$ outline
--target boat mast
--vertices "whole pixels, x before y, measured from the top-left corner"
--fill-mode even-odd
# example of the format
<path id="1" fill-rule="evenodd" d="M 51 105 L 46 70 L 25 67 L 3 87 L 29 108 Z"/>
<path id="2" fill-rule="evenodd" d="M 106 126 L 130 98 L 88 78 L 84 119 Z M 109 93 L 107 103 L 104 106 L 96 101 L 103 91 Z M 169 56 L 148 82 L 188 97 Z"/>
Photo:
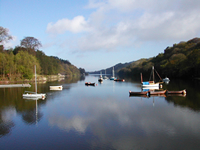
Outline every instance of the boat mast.
<path id="1" fill-rule="evenodd" d="M 153 82 L 154 80 L 154 66 L 152 66 L 153 78 Z"/>
<path id="2" fill-rule="evenodd" d="M 35 67 L 35 91 L 37 95 L 37 83 L 36 70 L 36 64 Z"/>
<path id="3" fill-rule="evenodd" d="M 142 74 L 141 72 L 141 83 L 143 83 L 143 79 Z"/>
<path id="4" fill-rule="evenodd" d="M 114 66 L 113 68 L 113 78 L 114 76 Z"/>

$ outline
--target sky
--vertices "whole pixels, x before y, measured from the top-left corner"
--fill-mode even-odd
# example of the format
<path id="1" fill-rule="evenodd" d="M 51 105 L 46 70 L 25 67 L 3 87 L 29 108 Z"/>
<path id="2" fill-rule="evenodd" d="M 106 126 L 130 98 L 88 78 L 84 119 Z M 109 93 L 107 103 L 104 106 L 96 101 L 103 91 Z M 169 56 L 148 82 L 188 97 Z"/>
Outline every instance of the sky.
<path id="1" fill-rule="evenodd" d="M 20 45 L 20 41 L 26 37 L 30 36 L 39 40 L 43 45 L 38 49 L 42 51 L 48 56 L 56 56 L 62 59 L 70 61 L 74 65 L 79 68 L 83 68 L 87 71 L 94 71 L 108 68 L 119 63 L 124 63 L 138 60 L 142 58 L 148 58 L 156 56 L 160 53 L 164 53 L 165 48 L 179 42 L 186 41 L 196 37 L 200 37 L 200 0 L 113 0 L 0 0 L 0 26 L 9 29 L 9 33 L 14 39 L 4 44 L 4 48 L 13 48 Z"/>

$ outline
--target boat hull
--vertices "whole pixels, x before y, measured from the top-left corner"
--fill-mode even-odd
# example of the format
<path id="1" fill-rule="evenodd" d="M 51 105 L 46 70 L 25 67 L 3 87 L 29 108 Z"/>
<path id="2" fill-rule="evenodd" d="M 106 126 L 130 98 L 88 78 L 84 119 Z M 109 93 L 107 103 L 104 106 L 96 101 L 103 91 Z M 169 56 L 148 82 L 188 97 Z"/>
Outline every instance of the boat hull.
<path id="1" fill-rule="evenodd" d="M 114 81 L 125 82 L 125 80 L 123 79 L 114 79 Z"/>
<path id="2" fill-rule="evenodd" d="M 85 85 L 90 86 L 95 86 L 95 83 L 85 82 Z"/>
<path id="3" fill-rule="evenodd" d="M 98 81 L 101 82 L 103 81 L 103 78 L 99 78 Z"/>
<path id="4" fill-rule="evenodd" d="M 166 92 L 166 90 L 162 91 L 150 91 L 150 95 L 164 95 Z"/>
<path id="5" fill-rule="evenodd" d="M 62 90 L 63 88 L 62 84 L 61 86 L 50 86 L 50 90 Z"/>
<path id="6" fill-rule="evenodd" d="M 170 94 L 186 94 L 186 90 L 184 89 L 185 90 L 177 91 L 168 91 L 165 93 Z"/>
<path id="7" fill-rule="evenodd" d="M 115 80 L 116 78 L 115 77 L 111 77 L 110 80 Z"/>
<path id="8" fill-rule="evenodd" d="M 153 88 L 159 88 L 159 83 L 154 83 L 156 84 L 142 84 L 142 88 L 150 88 L 148 89 Z"/>
<path id="9" fill-rule="evenodd" d="M 46 96 L 47 95 L 42 93 L 38 94 L 26 93 L 27 94 L 23 94 L 23 98 L 27 99 L 25 98 L 30 99 L 35 99 L 33 98 L 38 99 L 44 99 Z"/>
<path id="10" fill-rule="evenodd" d="M 137 92 L 129 91 L 129 95 L 132 96 L 146 95 L 149 95 L 149 91 L 141 92 Z"/>

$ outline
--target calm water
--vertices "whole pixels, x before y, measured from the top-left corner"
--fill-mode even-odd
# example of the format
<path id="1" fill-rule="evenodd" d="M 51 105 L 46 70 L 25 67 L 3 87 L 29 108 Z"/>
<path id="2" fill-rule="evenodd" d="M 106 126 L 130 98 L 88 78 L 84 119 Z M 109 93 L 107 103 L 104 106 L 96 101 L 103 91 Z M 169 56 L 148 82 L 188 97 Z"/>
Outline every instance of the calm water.
<path id="1" fill-rule="evenodd" d="M 43 100 L 34 101 L 22 99 L 22 95 L 25 90 L 34 90 L 34 85 L 30 88 L 0 88 L 0 150 L 19 149 L 21 150 L 26 149 L 79 149 L 113 149 L 122 150 L 126 149 L 143 150 L 170 150 L 174 149 L 179 150 L 200 149 L 200 102 L 199 81 L 172 81 L 167 85 L 164 84 L 164 89 L 173 90 L 178 90 L 187 89 L 187 96 L 155 97 L 146 98 L 142 97 L 129 97 L 129 90 L 136 91 L 140 91 L 140 83 L 135 81 L 117 82 L 108 80 L 104 80 L 102 84 L 97 82 L 97 76 L 89 76 L 84 79 L 78 80 L 67 79 L 63 81 L 38 84 L 38 91 L 47 93 L 47 98 Z M 49 91 L 49 85 L 58 85 L 62 84 L 64 88 L 62 91 Z M 96 82 L 98 86 L 85 86 L 84 82 Z"/>

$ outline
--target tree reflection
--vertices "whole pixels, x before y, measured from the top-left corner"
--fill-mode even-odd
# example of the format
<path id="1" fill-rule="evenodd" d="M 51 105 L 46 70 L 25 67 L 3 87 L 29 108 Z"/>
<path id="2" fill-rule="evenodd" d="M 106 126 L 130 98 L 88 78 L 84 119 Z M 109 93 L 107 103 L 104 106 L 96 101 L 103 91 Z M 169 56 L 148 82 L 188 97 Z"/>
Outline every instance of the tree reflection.
<path id="1" fill-rule="evenodd" d="M 41 119 L 43 115 L 41 115 L 43 114 L 39 112 L 38 114 L 36 111 L 37 110 L 32 110 L 24 112 L 23 111 L 22 117 L 24 122 L 28 124 L 33 124 L 33 125 L 38 123 Z"/>
<path id="2" fill-rule="evenodd" d="M 9 133 L 10 133 L 12 127 L 14 127 L 14 123 L 12 121 L 8 122 L 6 122 L 6 123 L 1 120 L 0 121 L 0 137 L 7 135 Z"/>

